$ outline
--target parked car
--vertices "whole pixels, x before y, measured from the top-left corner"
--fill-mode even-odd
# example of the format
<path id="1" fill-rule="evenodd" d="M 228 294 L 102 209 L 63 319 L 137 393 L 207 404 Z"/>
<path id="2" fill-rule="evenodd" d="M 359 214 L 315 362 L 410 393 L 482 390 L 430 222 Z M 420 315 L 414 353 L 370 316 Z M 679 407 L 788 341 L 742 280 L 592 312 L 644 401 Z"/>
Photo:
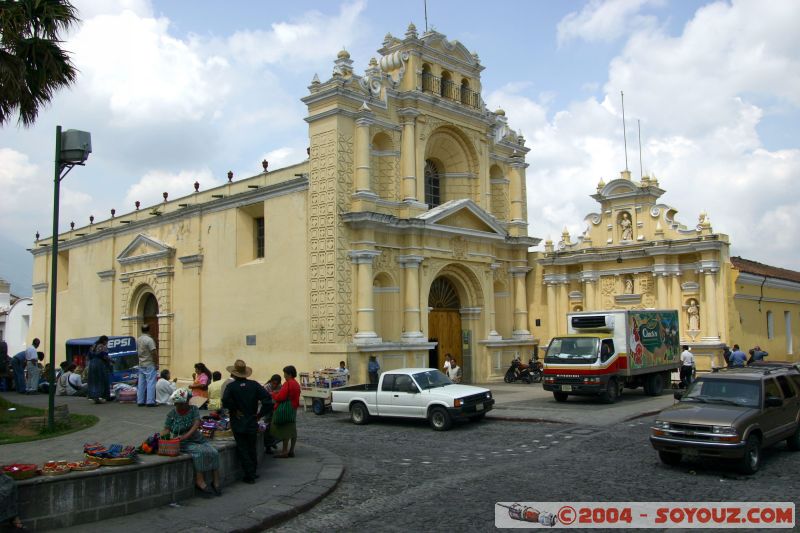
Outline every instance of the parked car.
<path id="1" fill-rule="evenodd" d="M 359 425 L 367 423 L 374 416 L 378 416 L 427 419 L 434 430 L 442 431 L 450 429 L 454 420 L 465 419 L 480 421 L 489 410 L 493 409 L 494 401 L 490 390 L 474 386 L 455 384 L 439 370 L 430 368 L 408 368 L 383 372 L 377 385 L 366 384 L 344 387 L 332 391 L 332 410 L 339 412 L 349 412 L 352 422 Z"/>
<path id="2" fill-rule="evenodd" d="M 705 457 L 737 460 L 739 469 L 746 474 L 756 473 L 761 464 L 761 449 L 784 440 L 791 451 L 800 450 L 800 372 L 797 365 L 786 363 L 758 363 L 746 368 L 725 369 L 700 376 L 685 392 L 676 392 L 675 397 L 681 401 L 659 413 L 653 427 L 650 440 L 664 464 L 675 465 L 684 457 Z"/>

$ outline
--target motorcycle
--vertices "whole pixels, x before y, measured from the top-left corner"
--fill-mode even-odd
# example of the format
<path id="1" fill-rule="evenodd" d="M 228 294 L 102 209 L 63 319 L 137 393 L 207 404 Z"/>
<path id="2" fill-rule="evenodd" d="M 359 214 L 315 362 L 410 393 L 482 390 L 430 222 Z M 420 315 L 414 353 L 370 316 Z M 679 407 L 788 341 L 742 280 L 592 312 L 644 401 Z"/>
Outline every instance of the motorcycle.
<path id="1" fill-rule="evenodd" d="M 509 368 L 504 377 L 505 383 L 512 383 L 516 381 L 521 381 L 528 384 L 533 383 L 540 383 L 543 378 L 543 364 L 539 362 L 537 356 L 532 356 L 527 364 L 522 363 L 518 355 L 513 359 Z"/>

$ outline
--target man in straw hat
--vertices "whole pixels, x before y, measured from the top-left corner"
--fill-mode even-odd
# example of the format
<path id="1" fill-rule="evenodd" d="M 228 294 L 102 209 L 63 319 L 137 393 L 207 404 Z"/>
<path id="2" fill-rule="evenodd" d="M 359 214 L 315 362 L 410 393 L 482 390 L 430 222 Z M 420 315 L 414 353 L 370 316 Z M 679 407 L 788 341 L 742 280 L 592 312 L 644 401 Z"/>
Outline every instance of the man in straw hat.
<path id="1" fill-rule="evenodd" d="M 229 410 L 232 431 L 237 445 L 237 454 L 241 463 L 244 473 L 243 481 L 251 484 L 255 482 L 257 465 L 257 440 L 259 404 L 264 405 L 270 401 L 267 392 L 258 382 L 248 379 L 253 370 L 241 359 L 226 368 L 234 380 L 225 387 L 222 400 L 223 407 Z"/>

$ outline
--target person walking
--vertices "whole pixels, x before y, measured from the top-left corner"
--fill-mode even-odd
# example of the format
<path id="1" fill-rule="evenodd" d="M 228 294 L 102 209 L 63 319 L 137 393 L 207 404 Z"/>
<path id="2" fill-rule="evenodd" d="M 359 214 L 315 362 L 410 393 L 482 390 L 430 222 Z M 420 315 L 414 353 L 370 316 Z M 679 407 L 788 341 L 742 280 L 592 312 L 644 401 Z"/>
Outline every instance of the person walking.
<path id="1" fill-rule="evenodd" d="M 679 374 L 680 378 L 680 388 L 686 388 L 692 383 L 692 375 L 695 363 L 694 356 L 689 349 L 688 345 L 683 345 L 683 351 L 680 356 L 681 362 L 681 366 Z"/>
<path id="2" fill-rule="evenodd" d="M 102 335 L 98 339 L 90 349 L 88 355 L 89 362 L 88 367 L 88 384 L 87 397 L 97 403 L 102 403 L 111 399 L 110 392 L 110 363 L 107 346 L 108 340 L 108 336 Z"/>
<path id="3" fill-rule="evenodd" d="M 278 392 L 272 394 L 275 405 L 272 422 L 270 428 L 270 434 L 276 438 L 282 441 L 282 451 L 272 457 L 278 458 L 293 458 L 297 438 L 296 421 L 296 411 L 299 406 L 299 402 L 301 391 L 300 387 L 296 380 L 297 372 L 294 366 L 290 365 L 283 368 L 285 382 Z"/>
<path id="4" fill-rule="evenodd" d="M 254 483 L 257 476 L 257 444 L 258 422 L 260 407 L 266 408 L 269 402 L 267 392 L 258 382 L 248 379 L 252 373 L 252 369 L 246 365 L 244 361 L 240 359 L 235 361 L 234 365 L 225 368 L 234 380 L 224 388 L 222 399 L 222 406 L 229 411 L 231 427 L 236 443 L 236 449 L 244 474 L 243 481 L 250 484 Z"/>
<path id="5" fill-rule="evenodd" d="M 139 362 L 138 367 L 137 394 L 137 403 L 139 407 L 147 406 L 152 407 L 156 407 L 156 386 L 158 375 L 155 360 L 157 353 L 157 348 L 155 343 L 149 333 L 150 328 L 148 324 L 143 324 L 141 327 L 142 334 L 137 338 L 137 349 Z"/>
<path id="6" fill-rule="evenodd" d="M 451 367 L 453 359 L 450 353 L 445 354 L 445 360 L 443 366 L 443 372 L 447 375 L 449 375 L 449 371 Z"/>
<path id="7" fill-rule="evenodd" d="M 463 372 L 460 366 L 459 367 L 455 358 L 451 358 L 450 362 L 450 366 L 447 371 L 447 374 L 451 381 L 456 384 L 461 383 Z"/>
<path id="8" fill-rule="evenodd" d="M 380 366 L 376 359 L 375 355 L 370 355 L 368 365 L 368 373 L 370 384 L 377 385 L 378 381 L 378 377 L 380 370 Z"/>
<path id="9" fill-rule="evenodd" d="M 20 351 L 11 358 L 11 367 L 16 391 L 20 394 L 26 394 L 27 387 L 25 377 L 25 359 L 26 351 Z"/>
<path id="10" fill-rule="evenodd" d="M 31 345 L 25 351 L 25 358 L 26 364 L 25 369 L 27 373 L 26 380 L 26 393 L 33 394 L 38 391 L 38 387 L 40 375 L 39 363 L 37 349 L 40 344 L 40 340 L 38 338 L 34 338 Z"/>
<path id="11" fill-rule="evenodd" d="M 729 359 L 730 367 L 735 368 L 739 367 L 740 368 L 746 366 L 747 357 L 745 353 L 741 350 L 738 344 L 734 344 L 732 352 Z"/>

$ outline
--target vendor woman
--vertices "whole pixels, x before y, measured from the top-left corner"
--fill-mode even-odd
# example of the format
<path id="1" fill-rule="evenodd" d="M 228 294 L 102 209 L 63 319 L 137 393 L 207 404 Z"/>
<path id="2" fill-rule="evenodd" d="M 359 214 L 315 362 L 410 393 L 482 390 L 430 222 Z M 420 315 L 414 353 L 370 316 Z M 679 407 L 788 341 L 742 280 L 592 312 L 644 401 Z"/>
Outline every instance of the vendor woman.
<path id="1" fill-rule="evenodd" d="M 166 418 L 162 435 L 171 435 L 179 440 L 181 452 L 191 454 L 196 475 L 196 488 L 202 497 L 209 497 L 214 494 L 221 496 L 221 488 L 219 474 L 219 454 L 216 448 L 209 444 L 199 430 L 201 422 L 198 407 L 188 404 L 192 394 L 188 388 L 179 388 L 172 395 L 170 399 L 174 405 Z M 205 474 L 210 470 L 213 475 L 213 486 L 209 488 L 205 480 Z"/>

